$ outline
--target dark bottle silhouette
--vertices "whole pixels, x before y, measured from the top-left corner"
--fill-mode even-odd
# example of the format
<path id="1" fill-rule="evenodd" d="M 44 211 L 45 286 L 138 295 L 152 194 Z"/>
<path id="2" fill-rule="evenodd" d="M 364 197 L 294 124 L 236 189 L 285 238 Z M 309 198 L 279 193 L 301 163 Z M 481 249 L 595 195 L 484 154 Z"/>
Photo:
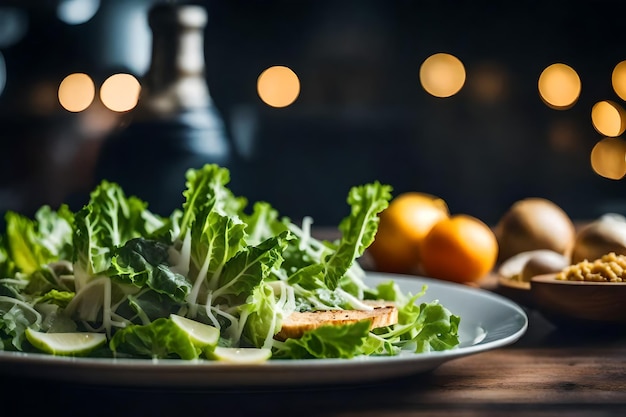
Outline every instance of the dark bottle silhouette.
<path id="1" fill-rule="evenodd" d="M 153 36 L 150 68 L 142 81 L 142 89 L 137 107 L 131 112 L 128 124 L 107 138 L 102 145 L 95 172 L 96 182 L 104 179 L 120 184 L 127 195 L 136 195 L 149 203 L 149 207 L 153 212 L 163 215 L 169 215 L 173 209 L 182 206 L 186 171 L 190 168 L 198 168 L 207 163 L 215 163 L 231 169 L 231 178 L 237 158 L 226 131 L 221 115 L 212 100 L 205 76 L 204 31 L 207 21 L 207 9 L 198 5 L 158 4 L 149 11 L 148 20 Z"/>

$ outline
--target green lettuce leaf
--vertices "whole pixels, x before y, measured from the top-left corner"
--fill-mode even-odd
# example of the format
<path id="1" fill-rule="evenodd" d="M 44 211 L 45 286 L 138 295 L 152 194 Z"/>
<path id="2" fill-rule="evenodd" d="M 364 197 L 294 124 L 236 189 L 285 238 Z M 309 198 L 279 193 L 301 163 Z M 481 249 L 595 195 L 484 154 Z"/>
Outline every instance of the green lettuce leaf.
<path id="1" fill-rule="evenodd" d="M 387 207 L 391 198 L 391 186 L 375 183 L 354 187 L 349 191 L 348 202 L 351 207 L 351 214 L 343 219 L 339 226 L 342 236 L 337 250 L 325 260 L 325 281 L 328 288 L 333 289 L 337 288 L 339 281 L 349 269 L 356 258 L 362 255 L 367 247 L 373 242 L 378 227 L 379 219 L 378 214 Z"/>
<path id="2" fill-rule="evenodd" d="M 213 282 L 222 275 L 222 270 L 228 261 L 245 247 L 245 224 L 235 217 L 223 215 L 215 211 L 212 211 L 204 215 L 204 221 L 197 221 L 193 224 L 191 239 L 191 252 L 192 264 L 198 272 L 198 276 L 201 280 L 206 277 L 213 278 Z"/>
<path id="3" fill-rule="evenodd" d="M 37 228 L 37 234 L 39 243 L 46 248 L 56 261 L 60 259 L 67 260 L 72 258 L 73 244 L 72 240 L 73 236 L 73 223 L 74 215 L 67 205 L 63 204 L 57 211 L 52 210 L 49 206 L 45 205 L 36 211 L 35 216 L 35 220 Z"/>
<path id="4" fill-rule="evenodd" d="M 11 258 L 18 270 L 26 274 L 30 274 L 37 270 L 42 265 L 57 259 L 56 254 L 51 252 L 49 248 L 41 244 L 40 237 L 37 230 L 37 226 L 35 221 L 27 217 L 14 212 L 7 212 L 5 216 L 6 222 L 6 230 L 8 241 L 9 257 Z"/>
<path id="5" fill-rule="evenodd" d="M 231 294 L 236 296 L 241 294 L 248 295 L 264 278 L 268 277 L 272 268 L 278 267 L 282 261 L 282 254 L 291 236 L 289 232 L 284 232 L 279 235 L 268 239 L 256 246 L 249 247 L 241 251 L 228 262 L 219 278 L 218 284 L 214 291 L 214 297 L 219 297 Z"/>
<path id="6" fill-rule="evenodd" d="M 69 291 L 60 291 L 56 289 L 52 289 L 37 299 L 37 303 L 47 303 L 56 305 L 62 307 L 66 307 L 69 303 L 74 297 L 76 293 Z"/>
<path id="7" fill-rule="evenodd" d="M 14 277 L 17 272 L 18 272 L 18 268 L 14 261 L 10 255 L 10 249 L 8 241 L 8 237 L 5 235 L 0 235 L 0 278 L 5 278 Z"/>
<path id="8" fill-rule="evenodd" d="M 381 329 L 375 329 L 374 332 L 383 338 L 389 343 L 384 348 L 391 354 L 400 349 L 411 349 L 417 353 L 452 349 L 459 344 L 458 328 L 460 321 L 460 317 L 453 314 L 444 306 L 437 301 L 419 303 L 418 300 L 426 294 L 427 285 L 423 285 L 422 290 L 414 295 L 404 294 L 395 281 L 390 280 L 378 285 L 368 296 L 372 298 L 383 299 L 395 302 L 398 307 L 398 324 L 391 328 Z"/>
<path id="9" fill-rule="evenodd" d="M 62 275 L 72 276 L 71 264 L 67 262 L 59 262 L 55 263 L 45 264 L 31 274 L 27 276 L 28 284 L 25 289 L 24 293 L 31 295 L 41 295 L 53 289 L 64 291 L 71 291 L 70 285 L 63 282 Z"/>
<path id="10" fill-rule="evenodd" d="M 25 339 L 25 334 L 26 328 L 31 327 L 36 330 L 40 328 L 42 319 L 41 315 L 32 306 L 20 300 L 5 296 L 0 296 L 0 350 L 23 350 L 22 345 Z"/>
<path id="11" fill-rule="evenodd" d="M 278 348 L 273 357 L 285 359 L 346 358 L 351 358 L 363 354 L 364 350 L 367 346 L 366 342 L 368 339 L 370 324 L 368 320 L 358 322 L 339 326 L 322 326 L 314 330 L 309 331 L 299 338 L 287 339 L 282 346 Z"/>
<path id="12" fill-rule="evenodd" d="M 144 324 L 148 324 L 159 318 L 167 317 L 172 313 L 176 313 L 183 304 L 174 302 L 171 296 L 164 295 L 152 290 L 143 290 L 137 294 L 127 295 L 125 303 L 121 305 L 117 312 L 128 319 L 130 322 Z"/>
<path id="13" fill-rule="evenodd" d="M 451 314 L 449 310 L 437 302 L 423 303 L 420 306 L 420 313 L 414 325 L 416 329 L 421 329 L 410 341 L 415 343 L 415 352 L 419 353 L 433 351 L 439 351 L 451 349 L 459 344 L 458 328 L 460 321 L 460 317 Z"/>
<path id="14" fill-rule="evenodd" d="M 11 211 L 7 212 L 5 216 L 6 222 L 6 236 L 3 240 L 3 249 L 0 261 L 3 265 L 4 275 L 8 276 L 13 271 L 13 266 L 25 274 L 31 274 L 45 264 L 62 259 L 66 259 L 71 255 L 72 241 L 72 227 L 71 223 L 72 215 L 67 206 L 62 205 L 58 212 L 54 211 L 48 206 L 44 205 L 35 212 L 35 220 Z"/>
<path id="15" fill-rule="evenodd" d="M 125 283 L 129 283 L 141 288 L 145 286 L 159 293 L 166 295 L 179 302 L 184 301 L 191 289 L 191 284 L 183 275 L 173 272 L 168 266 L 168 252 L 169 246 L 161 242 L 142 238 L 134 238 L 129 240 L 121 247 L 115 248 L 108 274 Z"/>
<path id="16" fill-rule="evenodd" d="M 258 348 L 267 347 L 273 339 L 273 337 L 280 329 L 283 317 L 281 310 L 277 305 L 275 297 L 272 288 L 264 282 L 253 289 L 251 296 L 248 298 L 246 304 L 241 307 L 241 317 L 244 322 L 243 333 L 249 343 Z"/>
<path id="17" fill-rule="evenodd" d="M 199 169 L 189 169 L 186 174 L 186 188 L 183 194 L 185 198 L 182 209 L 182 216 L 179 222 L 179 236 L 184 237 L 188 230 L 195 222 L 197 218 L 202 219 L 201 215 L 216 210 L 225 215 L 236 215 L 241 212 L 247 203 L 246 199 L 242 197 L 235 197 L 231 190 L 226 187 L 230 179 L 230 173 L 228 169 L 220 167 L 214 164 L 208 164 Z"/>
<path id="18" fill-rule="evenodd" d="M 196 347 L 187 334 L 182 330 L 168 318 L 160 318 L 147 325 L 131 325 L 119 330 L 114 334 L 109 343 L 110 349 L 115 353 L 123 353 L 134 356 L 157 359 L 174 358 L 189 360 L 198 358 L 202 353 L 202 349 Z"/>
<path id="19" fill-rule="evenodd" d="M 152 223 L 147 223 L 143 212 L 147 210 L 147 203 L 135 197 L 127 197 L 119 185 L 105 181 L 102 181 L 91 194 L 89 203 L 75 214 L 74 258 L 78 265 L 90 276 L 105 272 L 110 266 L 113 250 L 132 238 L 149 236 L 147 228 Z"/>
<path id="20" fill-rule="evenodd" d="M 187 188 L 183 193 L 185 197 L 182 215 L 178 223 L 180 228 L 177 239 L 182 240 L 181 259 L 176 262 L 176 268 L 188 272 L 188 276 L 193 286 L 187 298 L 190 319 L 196 317 L 198 308 L 198 300 L 206 299 L 207 292 L 216 289 L 218 281 L 227 262 L 245 247 L 245 224 L 237 215 L 245 206 L 246 200 L 235 197 L 226 186 L 230 178 L 229 171 L 216 165 L 209 164 L 200 169 L 191 169 L 187 171 Z M 188 241 L 189 250 L 183 250 Z"/>
<path id="21" fill-rule="evenodd" d="M 250 216 L 242 213 L 240 216 L 246 225 L 246 234 L 247 232 L 246 242 L 250 245 L 256 245 L 269 238 L 288 230 L 285 220 L 279 219 L 279 213 L 267 202 L 256 202 L 253 206 L 253 210 Z"/>

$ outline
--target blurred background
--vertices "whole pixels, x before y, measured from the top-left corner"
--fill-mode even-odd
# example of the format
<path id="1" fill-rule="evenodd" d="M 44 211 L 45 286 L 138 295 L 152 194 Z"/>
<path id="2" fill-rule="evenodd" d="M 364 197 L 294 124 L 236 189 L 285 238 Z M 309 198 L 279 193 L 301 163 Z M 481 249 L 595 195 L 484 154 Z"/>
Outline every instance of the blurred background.
<path id="1" fill-rule="evenodd" d="M 209 115 L 216 120 L 212 135 L 223 135 L 229 150 L 224 164 L 231 169 L 232 189 L 253 201 L 265 200 L 296 221 L 309 214 L 318 226 L 335 225 L 349 212 L 345 200 L 350 186 L 376 180 L 393 185 L 395 195 L 409 190 L 430 193 L 446 199 L 451 211 L 469 213 L 492 225 L 518 199 L 535 195 L 551 199 L 577 220 L 590 219 L 608 211 L 626 214 L 626 197 L 622 178 L 626 172 L 626 148 L 621 137 L 626 126 L 626 59 L 623 4 L 619 1 L 547 2 L 476 2 L 383 0 L 223 1 L 200 1 L 208 16 L 200 46 L 205 65 L 199 67 L 210 94 Z M 79 209 L 100 178 L 98 169 L 106 142 L 133 123 L 133 113 L 149 98 L 145 79 L 153 62 L 153 32 L 146 17 L 155 0 L 1 0 L 0 13 L 0 212 L 12 210 L 31 215 L 43 203 L 56 207 L 64 201 Z M 119 183 L 142 174 L 141 180 L 128 190 L 151 202 L 159 197 L 176 207 L 185 178 L 166 169 L 175 163 L 171 152 L 157 145 L 150 151 L 150 132 L 139 146 L 119 146 L 107 155 L 119 156 L 112 173 L 120 173 Z M 184 168 L 212 159 L 200 135 L 186 155 L 197 151 L 201 157 L 177 162 Z M 155 211 L 168 212 L 169 206 L 155 202 Z M 150 159 L 150 168 L 140 164 L 142 159 Z M 171 183 L 159 180 L 159 175 L 175 180 Z"/>

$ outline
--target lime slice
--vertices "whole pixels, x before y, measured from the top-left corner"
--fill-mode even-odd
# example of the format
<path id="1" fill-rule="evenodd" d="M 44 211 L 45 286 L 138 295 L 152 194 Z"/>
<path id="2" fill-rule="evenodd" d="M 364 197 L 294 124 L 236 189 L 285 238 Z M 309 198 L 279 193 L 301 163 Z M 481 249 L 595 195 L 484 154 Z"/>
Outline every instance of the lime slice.
<path id="1" fill-rule="evenodd" d="M 186 333 L 194 345 L 200 348 L 211 347 L 216 346 L 219 340 L 220 332 L 217 328 L 176 314 L 171 314 L 170 318 L 174 324 L 179 327 L 182 331 Z"/>
<path id="2" fill-rule="evenodd" d="M 212 351 L 211 358 L 221 361 L 233 363 L 250 364 L 261 363 L 267 361 L 271 356 L 271 350 L 262 348 L 235 348 L 218 346 Z"/>
<path id="3" fill-rule="evenodd" d="M 36 348 L 42 351 L 53 355 L 66 356 L 80 356 L 85 355 L 106 343 L 106 335 L 102 333 L 84 332 L 56 333 L 47 333 L 37 331 L 27 328 L 25 334 L 28 341 Z"/>

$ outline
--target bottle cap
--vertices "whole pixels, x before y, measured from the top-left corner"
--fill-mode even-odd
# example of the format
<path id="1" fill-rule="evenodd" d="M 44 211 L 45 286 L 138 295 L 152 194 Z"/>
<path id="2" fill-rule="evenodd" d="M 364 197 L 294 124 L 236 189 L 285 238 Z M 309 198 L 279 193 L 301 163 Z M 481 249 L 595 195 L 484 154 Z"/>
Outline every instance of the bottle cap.
<path id="1" fill-rule="evenodd" d="M 183 5 L 159 4 L 150 9 L 148 20 L 150 27 L 155 28 L 162 28 L 166 26 L 183 29 L 188 28 L 192 29 L 202 28 L 207 24 L 208 16 L 205 8 L 198 5 Z"/>

